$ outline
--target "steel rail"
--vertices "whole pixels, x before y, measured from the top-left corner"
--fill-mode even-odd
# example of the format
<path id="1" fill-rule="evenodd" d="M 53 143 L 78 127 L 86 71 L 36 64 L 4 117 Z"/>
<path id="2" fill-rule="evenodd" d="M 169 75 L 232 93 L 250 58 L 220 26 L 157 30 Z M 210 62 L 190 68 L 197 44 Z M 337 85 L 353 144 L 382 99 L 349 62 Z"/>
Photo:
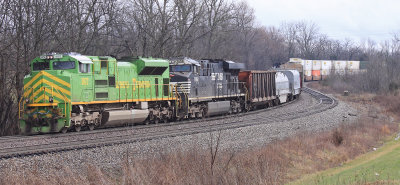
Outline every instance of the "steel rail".
<path id="1" fill-rule="evenodd" d="M 189 123 L 200 120 L 192 120 L 169 124 L 161 124 L 153 126 L 148 126 L 129 128 L 134 134 L 130 133 L 111 135 L 99 138 L 87 139 L 79 139 L 43 144 L 15 147 L 3 148 L 0 152 L 0 159 L 25 156 L 59 152 L 80 149 L 88 149 L 103 146 L 109 146 L 119 144 L 137 142 L 156 139 L 201 133 L 214 131 L 231 129 L 283 121 L 291 120 L 325 111 L 334 107 L 339 103 L 336 100 L 320 92 L 308 88 L 304 88 L 303 91 L 309 94 L 316 99 L 320 101 L 316 104 L 303 109 L 280 114 L 273 114 L 267 117 L 258 114 L 256 114 L 266 110 L 261 110 L 230 116 L 226 116 L 204 119 L 204 121 L 223 120 L 229 117 L 235 117 L 239 118 L 238 120 L 217 122 L 212 124 L 204 124 L 192 126 Z M 153 131 L 142 133 L 136 133 L 139 129 L 161 127 L 166 127 L 159 131 Z M 86 134 L 94 134 L 110 132 L 121 132 L 121 127 L 110 131 L 106 129 L 96 132 L 89 132 Z M 185 127 L 178 128 L 172 127 L 176 125 L 184 125 Z M 50 136 L 40 136 L 42 137 L 55 138 Z M 29 136 L 21 139 L 30 139 Z M 10 137 L 11 141 L 16 137 Z M 242 119 L 245 115 L 247 120 Z M 77 133 L 74 135 L 79 135 L 82 133 Z M 59 137 L 64 137 L 67 135 L 63 135 Z M 273 108 L 278 108 L 279 106 Z M 1 142 L 5 140 L 0 140 Z"/>

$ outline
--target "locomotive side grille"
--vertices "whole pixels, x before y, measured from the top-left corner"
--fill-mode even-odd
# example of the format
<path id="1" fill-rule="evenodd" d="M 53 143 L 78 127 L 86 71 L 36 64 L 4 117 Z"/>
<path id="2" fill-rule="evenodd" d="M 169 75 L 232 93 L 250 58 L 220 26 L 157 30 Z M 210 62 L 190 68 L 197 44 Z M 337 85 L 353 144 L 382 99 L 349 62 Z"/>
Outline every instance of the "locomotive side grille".
<path id="1" fill-rule="evenodd" d="M 190 94 L 191 86 L 191 82 L 190 81 L 186 82 L 172 82 L 170 83 L 177 86 L 177 88 L 173 88 L 173 93 L 176 93 L 176 91 L 179 93 L 185 93 Z"/>
<path id="2" fill-rule="evenodd" d="M 108 92 L 97 92 L 96 94 L 96 98 L 108 98 Z"/>

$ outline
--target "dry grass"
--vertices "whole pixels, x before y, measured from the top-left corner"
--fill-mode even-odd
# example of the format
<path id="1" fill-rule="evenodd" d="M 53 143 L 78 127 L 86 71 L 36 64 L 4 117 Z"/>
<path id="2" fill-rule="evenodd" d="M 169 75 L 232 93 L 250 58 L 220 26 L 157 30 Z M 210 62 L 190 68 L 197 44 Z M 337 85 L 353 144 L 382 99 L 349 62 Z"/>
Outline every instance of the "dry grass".
<path id="1" fill-rule="evenodd" d="M 338 88 L 332 87 L 331 85 L 335 86 L 339 86 L 347 83 L 339 81 L 328 82 L 320 81 L 322 82 L 317 82 L 309 84 L 309 87 L 316 89 L 325 93 L 333 94 L 341 100 L 349 103 L 353 103 L 353 106 L 357 107 L 357 109 L 369 109 L 366 111 L 371 111 L 371 109 L 375 111 L 375 114 L 379 114 L 383 116 L 390 116 L 397 120 L 400 120 L 400 96 L 398 90 L 384 93 L 376 94 L 364 92 L 353 92 L 349 89 L 353 88 L 345 88 L 345 86 Z M 350 96 L 343 96 L 343 90 L 350 90 Z M 326 83 L 330 83 L 328 87 Z"/>
<path id="2" fill-rule="evenodd" d="M 318 133 L 304 133 L 287 139 L 274 142 L 262 148 L 237 153 L 231 152 L 217 152 L 217 142 L 211 145 L 209 151 L 200 151 L 194 148 L 188 152 L 176 152 L 149 159 L 137 159 L 128 154 L 121 160 L 121 170 L 112 173 L 103 171 L 97 167 L 88 165 L 86 173 L 79 174 L 67 168 L 51 169 L 44 175 L 35 170 L 12 170 L 0 177 L 0 184 L 281 184 L 298 178 L 306 174 L 340 165 L 344 162 L 368 151 L 380 145 L 385 138 L 398 131 L 398 125 L 394 123 L 374 122 L 369 119 L 363 119 L 352 125 L 344 124 L 336 129 Z"/>

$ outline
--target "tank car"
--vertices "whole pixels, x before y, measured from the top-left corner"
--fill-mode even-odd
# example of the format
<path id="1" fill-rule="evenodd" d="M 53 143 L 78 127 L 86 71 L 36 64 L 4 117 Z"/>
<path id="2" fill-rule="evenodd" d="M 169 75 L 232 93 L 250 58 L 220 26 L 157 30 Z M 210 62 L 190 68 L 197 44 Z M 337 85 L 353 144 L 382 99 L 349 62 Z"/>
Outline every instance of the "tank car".
<path id="1" fill-rule="evenodd" d="M 230 61 L 210 59 L 205 59 L 199 61 L 184 57 L 186 58 L 180 58 L 170 59 L 171 84 L 175 85 L 177 92 L 184 102 L 185 107 L 179 114 L 178 119 L 189 118 L 198 118 L 229 113 L 236 113 L 241 112 L 245 102 L 245 92 L 242 85 L 239 83 L 238 76 L 239 71 L 244 68 L 244 64 L 234 62 Z"/>

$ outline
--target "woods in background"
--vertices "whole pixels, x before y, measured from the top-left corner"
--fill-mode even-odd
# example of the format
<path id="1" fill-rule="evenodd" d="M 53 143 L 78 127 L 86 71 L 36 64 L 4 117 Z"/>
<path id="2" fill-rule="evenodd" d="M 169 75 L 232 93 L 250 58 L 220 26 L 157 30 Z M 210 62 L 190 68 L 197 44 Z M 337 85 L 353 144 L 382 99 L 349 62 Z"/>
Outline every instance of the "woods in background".
<path id="1" fill-rule="evenodd" d="M 30 72 L 29 63 L 33 58 L 47 52 L 76 52 L 89 55 L 140 56 L 148 56 L 164 58 L 180 56 L 186 56 L 194 58 L 222 58 L 245 63 L 248 69 L 268 69 L 274 65 L 286 62 L 292 57 L 311 59 L 356 60 L 372 60 L 377 61 L 374 65 L 381 66 L 381 61 L 388 65 L 398 65 L 399 51 L 399 37 L 395 36 L 393 40 L 385 42 L 381 48 L 373 41 L 357 44 L 350 40 L 333 40 L 319 32 L 318 25 L 308 22 L 300 22 L 284 23 L 279 27 L 267 27 L 256 25 L 254 11 L 245 1 L 211 0 L 62 0 L 0 0 L 0 135 L 13 134 L 17 133 L 18 101 L 22 94 L 23 85 L 22 81 L 24 76 Z M 387 71 L 389 75 L 396 76 L 395 68 L 379 69 Z"/>

